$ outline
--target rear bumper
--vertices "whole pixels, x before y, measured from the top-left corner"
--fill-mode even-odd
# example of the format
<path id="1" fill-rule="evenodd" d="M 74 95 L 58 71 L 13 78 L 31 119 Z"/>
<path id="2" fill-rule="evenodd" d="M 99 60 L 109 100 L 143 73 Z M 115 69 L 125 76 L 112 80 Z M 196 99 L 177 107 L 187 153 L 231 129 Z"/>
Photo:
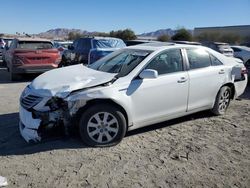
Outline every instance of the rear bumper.
<path id="1" fill-rule="evenodd" d="M 12 72 L 15 73 L 42 73 L 47 71 L 50 70 L 54 69 L 58 67 L 58 65 L 52 64 L 50 65 L 23 65 L 15 67 L 12 68 Z"/>
<path id="2" fill-rule="evenodd" d="M 246 74 L 244 75 L 245 79 L 240 81 L 236 81 L 234 82 L 235 88 L 235 98 L 238 97 L 243 94 L 247 86 L 248 78 L 248 77 Z"/>

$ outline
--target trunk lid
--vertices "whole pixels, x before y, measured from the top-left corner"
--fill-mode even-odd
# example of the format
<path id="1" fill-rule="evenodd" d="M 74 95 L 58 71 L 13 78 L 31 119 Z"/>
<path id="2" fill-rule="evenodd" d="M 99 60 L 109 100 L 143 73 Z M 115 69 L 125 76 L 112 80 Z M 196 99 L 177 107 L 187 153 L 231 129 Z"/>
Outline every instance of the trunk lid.
<path id="1" fill-rule="evenodd" d="M 22 49 L 18 49 L 14 51 L 14 56 L 15 58 L 19 58 L 22 62 L 24 64 L 51 64 L 55 63 L 58 58 L 59 58 L 59 54 L 57 49 L 40 49 L 36 50 Z"/>

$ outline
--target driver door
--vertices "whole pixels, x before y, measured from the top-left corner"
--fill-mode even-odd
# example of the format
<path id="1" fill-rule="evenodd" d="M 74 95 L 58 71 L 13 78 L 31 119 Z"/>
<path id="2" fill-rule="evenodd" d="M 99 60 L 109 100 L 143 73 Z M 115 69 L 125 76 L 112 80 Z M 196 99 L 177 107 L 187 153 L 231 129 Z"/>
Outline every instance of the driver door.
<path id="1" fill-rule="evenodd" d="M 188 75 L 186 71 L 184 71 L 183 61 L 182 54 L 180 49 L 173 49 L 162 52 L 158 55 L 152 59 L 145 69 L 152 69 L 158 71 L 158 77 L 153 79 L 136 79 L 132 81 L 129 88 L 134 90 L 131 94 L 131 98 L 133 106 L 133 112 L 134 126 L 139 127 L 159 122 L 166 120 L 171 116 L 177 116 L 186 112 L 187 108 L 188 92 L 188 83 L 189 85 Z"/>

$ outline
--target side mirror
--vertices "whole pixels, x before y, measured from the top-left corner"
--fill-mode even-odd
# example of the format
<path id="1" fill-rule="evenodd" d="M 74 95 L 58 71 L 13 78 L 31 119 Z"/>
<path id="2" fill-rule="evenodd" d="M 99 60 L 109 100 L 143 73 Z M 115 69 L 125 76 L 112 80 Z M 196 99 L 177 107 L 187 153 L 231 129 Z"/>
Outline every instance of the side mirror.
<path id="1" fill-rule="evenodd" d="M 68 48 L 70 50 L 74 50 L 74 46 L 73 45 L 69 45 Z"/>
<path id="2" fill-rule="evenodd" d="M 158 72 L 156 70 L 150 69 L 146 69 L 142 71 L 139 75 L 140 78 L 145 79 L 153 79 L 158 77 Z"/>

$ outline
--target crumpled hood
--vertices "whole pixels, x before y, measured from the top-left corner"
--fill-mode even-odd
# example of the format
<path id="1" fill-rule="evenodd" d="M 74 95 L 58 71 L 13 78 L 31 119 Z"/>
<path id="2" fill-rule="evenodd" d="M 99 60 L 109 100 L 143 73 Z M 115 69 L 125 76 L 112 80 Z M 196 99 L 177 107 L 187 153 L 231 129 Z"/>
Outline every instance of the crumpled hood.
<path id="1" fill-rule="evenodd" d="M 112 80 L 116 74 L 113 74 L 94 70 L 82 65 L 83 64 L 77 64 L 79 65 L 75 65 L 62 68 L 56 69 L 46 72 L 39 76 L 35 79 L 33 81 L 30 85 L 31 88 L 34 89 L 37 94 L 45 96 L 51 96 L 66 97 L 70 92 L 75 90 L 82 89 L 98 85 L 108 82 Z"/>

